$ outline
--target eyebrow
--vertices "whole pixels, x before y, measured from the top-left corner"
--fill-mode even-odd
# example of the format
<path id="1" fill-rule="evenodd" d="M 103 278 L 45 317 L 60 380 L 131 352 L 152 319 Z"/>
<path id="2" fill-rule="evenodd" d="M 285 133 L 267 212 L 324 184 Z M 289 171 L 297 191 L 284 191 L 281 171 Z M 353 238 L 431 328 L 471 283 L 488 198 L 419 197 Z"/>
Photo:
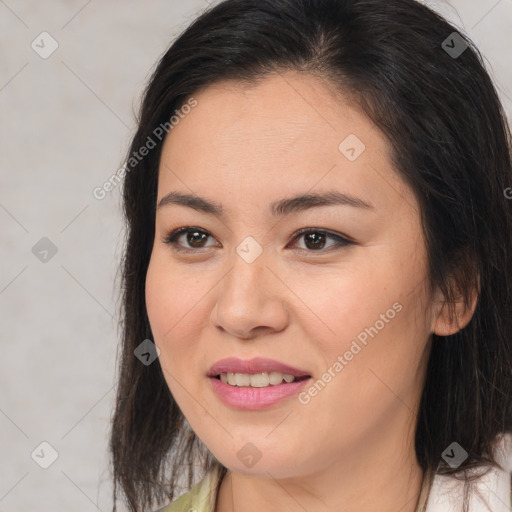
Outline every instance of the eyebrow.
<path id="1" fill-rule="evenodd" d="M 363 209 L 375 209 L 374 205 L 354 196 L 337 191 L 329 191 L 321 193 L 307 193 L 284 199 L 271 203 L 270 208 L 270 212 L 274 217 L 283 216 L 293 212 L 297 212 L 323 206 L 340 205 L 350 206 Z M 202 197 L 195 195 L 173 191 L 164 196 L 158 204 L 157 208 L 160 209 L 171 204 L 185 206 L 204 213 L 213 215 L 221 218 L 225 216 L 225 211 L 222 205 L 218 203 Z"/>

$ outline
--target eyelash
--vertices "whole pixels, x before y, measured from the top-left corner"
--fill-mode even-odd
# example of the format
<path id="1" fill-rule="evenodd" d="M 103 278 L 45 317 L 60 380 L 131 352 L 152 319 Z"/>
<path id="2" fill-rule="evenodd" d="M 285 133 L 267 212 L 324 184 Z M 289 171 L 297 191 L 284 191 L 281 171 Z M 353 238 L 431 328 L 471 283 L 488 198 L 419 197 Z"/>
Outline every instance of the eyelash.
<path id="1" fill-rule="evenodd" d="M 321 229 L 309 228 L 304 228 L 293 234 L 292 241 L 294 241 L 303 235 L 312 233 L 321 234 L 336 241 L 338 243 L 326 249 L 313 250 L 300 248 L 299 250 L 311 253 L 323 253 L 328 251 L 337 246 L 340 248 L 354 244 L 355 242 L 347 237 Z M 186 226 L 176 229 L 161 239 L 163 243 L 173 246 L 173 249 L 180 252 L 197 252 L 203 249 L 207 249 L 212 246 L 193 249 L 181 247 L 178 243 L 179 236 L 192 231 L 197 232 L 210 236 L 212 235 L 205 230 L 191 226 Z"/>

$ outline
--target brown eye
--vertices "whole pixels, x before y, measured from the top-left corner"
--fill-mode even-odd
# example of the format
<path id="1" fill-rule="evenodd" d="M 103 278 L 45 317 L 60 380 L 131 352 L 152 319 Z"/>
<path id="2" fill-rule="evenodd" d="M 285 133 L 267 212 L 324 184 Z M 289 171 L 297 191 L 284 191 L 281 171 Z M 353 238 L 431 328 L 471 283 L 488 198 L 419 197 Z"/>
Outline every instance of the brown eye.
<path id="1" fill-rule="evenodd" d="M 196 249 L 208 248 L 209 246 L 204 245 L 210 235 L 209 233 L 201 229 L 192 227 L 182 227 L 172 232 L 161 240 L 165 243 L 172 245 L 177 251 L 193 251 Z"/>
<path id="2" fill-rule="evenodd" d="M 305 249 L 310 252 L 321 251 L 325 249 L 326 240 L 330 239 L 335 241 L 335 243 L 328 247 L 341 247 L 355 243 L 344 236 L 317 229 L 305 228 L 296 233 L 293 240 L 304 239 Z"/>
<path id="3" fill-rule="evenodd" d="M 323 233 L 310 232 L 303 235 L 306 247 L 310 249 L 316 250 L 323 249 L 325 245 L 327 236 Z"/>

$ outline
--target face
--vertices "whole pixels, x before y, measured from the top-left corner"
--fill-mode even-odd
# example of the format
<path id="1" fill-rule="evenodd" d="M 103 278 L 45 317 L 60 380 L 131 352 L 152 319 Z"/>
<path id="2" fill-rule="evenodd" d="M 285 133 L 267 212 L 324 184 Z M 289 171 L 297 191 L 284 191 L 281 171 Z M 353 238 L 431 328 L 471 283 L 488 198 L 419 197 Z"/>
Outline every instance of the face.
<path id="1" fill-rule="evenodd" d="M 206 88 L 193 96 L 198 104 L 173 127 L 165 141 L 160 162 L 157 204 L 171 192 L 199 196 L 222 208 L 222 214 L 169 201 L 156 210 L 154 243 L 146 281 L 147 312 L 167 385 L 193 430 L 218 460 L 232 471 L 265 476 L 267 471 L 276 478 L 299 475 L 361 460 L 385 446 L 386 453 L 395 453 L 412 427 L 424 381 L 429 336 L 435 326 L 426 286 L 427 269 L 426 250 L 420 223 L 419 206 L 413 194 L 392 167 L 384 135 L 348 99 L 317 78 L 288 72 L 269 76 L 251 87 L 228 81 Z M 262 388 L 235 388 L 207 375 L 218 360 L 233 357 L 245 361 L 260 357 L 298 368 L 309 379 Z M 274 204 L 300 195 L 352 196 L 353 202 L 290 201 L 272 210 Z M 174 235 L 174 245 L 164 240 L 183 226 L 190 230 Z"/>

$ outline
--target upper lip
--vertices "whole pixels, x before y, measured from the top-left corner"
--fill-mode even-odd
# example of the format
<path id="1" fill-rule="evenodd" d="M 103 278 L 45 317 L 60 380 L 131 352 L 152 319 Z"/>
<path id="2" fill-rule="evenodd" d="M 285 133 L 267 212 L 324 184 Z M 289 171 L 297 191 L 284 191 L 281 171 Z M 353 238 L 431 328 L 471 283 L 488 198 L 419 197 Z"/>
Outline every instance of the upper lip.
<path id="1" fill-rule="evenodd" d="M 295 377 L 310 376 L 308 372 L 288 365 L 275 360 L 257 357 L 249 360 L 243 360 L 236 358 L 228 358 L 217 361 L 209 370 L 207 375 L 210 377 L 215 377 L 223 373 L 247 373 L 251 374 L 265 372 L 269 373 L 273 371 L 280 372 L 284 374 L 290 374 Z"/>

